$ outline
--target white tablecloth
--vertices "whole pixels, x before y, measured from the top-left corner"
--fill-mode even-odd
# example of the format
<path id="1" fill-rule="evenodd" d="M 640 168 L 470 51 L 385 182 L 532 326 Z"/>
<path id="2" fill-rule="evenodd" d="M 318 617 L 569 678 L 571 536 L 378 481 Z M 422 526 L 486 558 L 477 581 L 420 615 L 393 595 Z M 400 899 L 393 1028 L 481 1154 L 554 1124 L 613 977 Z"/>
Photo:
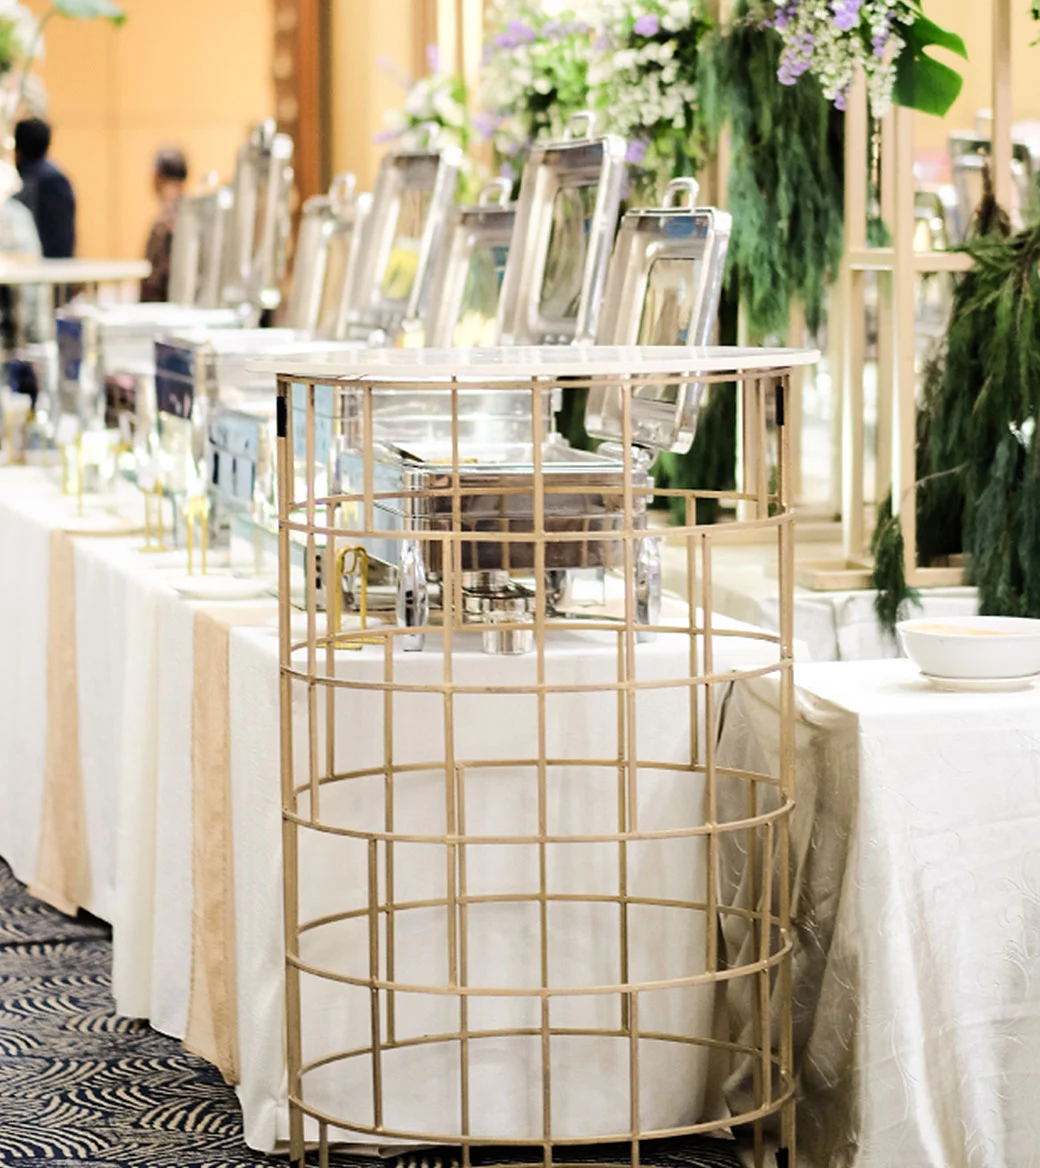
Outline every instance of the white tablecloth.
<path id="1" fill-rule="evenodd" d="M 192 776 L 191 743 L 194 617 L 198 606 L 179 597 L 168 584 L 170 570 L 183 570 L 183 556 L 146 556 L 137 551 L 140 539 L 75 540 L 76 629 L 80 742 L 90 874 L 90 910 L 114 924 L 114 988 L 118 1009 L 178 1038 L 186 1032 L 192 960 Z M 233 628 L 230 635 L 231 745 L 241 1096 L 247 1141 L 263 1151 L 287 1136 L 283 1020 L 277 640 L 272 619 L 270 629 Z M 46 734 L 47 593 L 50 532 L 66 521 L 75 504 L 58 496 L 49 478 L 21 469 L 0 472 L 0 736 L 0 852 L 26 882 L 34 876 L 42 799 Z M 697 1060 L 684 1056 L 660 1062 L 656 1089 L 646 1092 L 648 1115 L 689 1115 L 698 1108 L 703 1077 Z M 577 1093 L 560 1102 L 561 1115 L 590 1105 L 613 1124 L 619 1104 L 610 1066 L 580 1057 L 569 1083 Z M 685 672 L 685 650 L 667 638 L 639 648 L 641 666 Z M 423 1068 L 415 1067 L 423 1092 L 411 1094 L 427 1112 L 411 1123 L 440 1124 L 453 1087 L 440 1099 Z M 762 659 L 763 642 L 728 640 L 715 649 L 720 670 Z M 552 721 L 572 744 L 595 740 L 598 723 L 560 710 Z M 682 757 L 686 747 L 669 720 L 665 701 L 653 721 L 664 757 Z M 693 815 L 697 792 L 690 785 L 660 801 L 659 812 Z M 476 677 L 518 666 L 515 659 L 497 659 L 470 654 Z M 499 1118 L 504 1135 L 532 1122 L 525 1103 Z M 503 749 L 495 725 L 478 714 L 472 725 L 489 738 L 480 750 Z M 676 881 L 690 894 L 696 864 L 652 877 Z M 571 659 L 586 676 L 595 677 L 597 658 L 573 647 Z M 409 655 L 409 668 L 437 671 L 437 655 Z M 483 1088 L 494 1098 L 513 1088 L 487 1071 Z M 598 967 L 571 976 L 598 978 L 611 955 L 604 953 Z M 530 719 L 515 718 L 508 724 L 519 734 Z M 311 1043 L 322 1036 L 321 1023 L 313 1023 Z M 684 1007 L 699 1016 L 703 1001 Z M 691 930 L 687 950 L 699 941 Z"/>
<path id="2" fill-rule="evenodd" d="M 287 1137 L 282 1026 L 282 965 L 279 795 L 277 637 L 275 628 L 231 630 L 232 767 L 241 1086 L 249 1144 L 262 1148 Z M 608 1041 L 599 1048 L 567 1051 L 553 1072 L 562 1094 L 554 1106 L 554 1127 L 582 1120 L 610 1132 L 627 1112 L 627 1065 Z M 474 1043 L 473 1114 L 495 1124 L 502 1137 L 532 1135 L 540 1120 L 536 1048 L 519 1060 L 503 1043 L 489 1044 L 485 1057 Z M 445 1052 L 421 1049 L 389 1078 L 387 1119 L 420 1131 L 450 1131 L 456 1117 L 457 1074 Z M 303 917 L 354 907 L 365 876 L 362 855 L 345 856 L 342 841 L 302 837 Z M 691 1122 L 701 1107 L 706 1067 L 697 1053 L 646 1051 L 645 1120 L 661 1124 Z M 473 697 L 459 754 L 486 759 L 530 756 L 534 721 L 533 699 L 509 698 L 510 714 L 502 711 L 500 698 Z M 304 1058 L 367 1041 L 367 995 L 312 983 L 305 989 Z M 486 984 L 530 983 L 538 943 L 532 920 L 503 913 L 472 949 L 472 976 Z M 571 695 L 549 716 L 549 754 L 590 758 L 615 750 L 612 726 L 616 698 L 608 692 L 579 707 Z M 579 915 L 560 924 L 554 943 L 565 951 L 557 976 L 581 981 L 613 980 L 617 954 L 593 940 L 615 932 Z M 679 760 L 688 754 L 684 691 L 665 689 L 640 708 L 641 755 Z M 380 695 L 342 696 L 336 725 L 354 732 L 337 738 L 337 769 L 373 766 L 381 741 Z M 517 831 L 530 819 L 531 786 L 519 775 L 487 775 L 467 804 L 470 820 L 483 813 L 487 830 Z M 437 975 L 444 961 L 443 914 L 430 913 L 398 926 L 399 977 L 419 982 Z M 437 755 L 443 709 L 438 696 L 398 698 L 398 762 Z M 584 634 L 550 653 L 549 669 L 587 683 L 605 669 L 616 675 L 615 640 Z M 610 832 L 616 823 L 615 790 L 596 790 L 596 779 L 571 767 L 569 793 L 557 810 L 570 827 L 596 813 L 596 826 Z M 642 876 L 658 895 L 694 896 L 704 871 L 691 844 L 670 842 L 672 864 L 648 868 Z M 700 786 L 665 772 L 647 802 L 646 815 L 690 821 L 700 814 Z M 616 849 L 596 844 L 561 863 L 555 878 L 604 891 L 616 869 Z M 673 935 L 645 939 L 644 952 L 668 956 L 667 977 L 703 957 L 703 928 L 670 924 Z M 411 784 L 405 815 L 416 831 L 437 832 L 443 825 L 443 780 L 429 776 Z M 663 638 L 638 648 L 640 677 L 677 677 L 689 668 L 685 640 Z M 487 657 L 472 644 L 457 663 L 472 683 L 490 684 L 521 672 L 529 681 L 534 659 Z M 399 864 L 400 896 L 434 895 L 443 884 L 444 854 L 415 856 Z M 365 972 L 367 938 L 334 930 L 304 955 L 321 963 L 354 961 L 351 973 Z M 344 1099 L 371 1096 L 367 1068 L 362 1063 L 322 1082 L 316 1099 L 343 1115 Z M 379 793 L 325 789 L 322 812 L 370 824 L 383 801 Z M 442 656 L 429 648 L 424 654 L 398 654 L 394 677 L 436 684 L 443 676 Z M 763 662 L 763 642 L 727 638 L 715 644 L 719 671 Z M 482 867 L 474 856 L 471 879 L 506 888 L 531 858 L 499 855 Z M 705 996 L 688 992 L 686 1002 L 656 1003 L 663 1010 L 677 1009 L 691 1032 L 709 1034 L 711 1005 Z M 367 647 L 361 654 L 340 654 L 351 675 L 379 676 L 383 651 Z M 426 999 L 411 1025 L 455 1028 L 445 1000 L 434 1010 Z M 560 1005 L 589 1020 L 617 1004 L 606 1000 L 576 1004 L 573 999 Z M 537 1025 L 528 1012 L 512 1010 L 512 1025 Z M 509 1004 L 499 999 L 489 1005 L 509 1025 Z"/>
<path id="3" fill-rule="evenodd" d="M 826 592 L 797 587 L 794 600 L 794 633 L 804 644 L 812 662 L 853 661 L 894 658 L 901 655 L 897 641 L 881 629 L 874 610 L 875 592 L 871 590 Z M 724 546 L 715 554 L 712 602 L 718 612 L 741 622 L 776 631 L 778 625 L 775 570 L 763 549 L 754 547 Z M 940 619 L 978 613 L 977 589 L 967 587 L 921 589 L 921 606 L 913 609 L 909 615 Z M 664 553 L 665 585 L 674 585 L 685 568 L 685 550 L 670 546 Z"/>
<path id="4" fill-rule="evenodd" d="M 800 1163 L 861 1168 L 1024 1168 L 1040 1156 L 1040 759 L 1040 692 L 948 694 L 933 690 L 908 661 L 803 665 L 795 670 L 800 692 L 798 736 L 798 799 L 794 835 L 798 951 L 796 955 L 796 1043 L 801 1072 Z M 766 744 L 775 740 L 775 695 L 766 683 L 738 685 L 720 750 L 727 762 L 772 763 Z"/>

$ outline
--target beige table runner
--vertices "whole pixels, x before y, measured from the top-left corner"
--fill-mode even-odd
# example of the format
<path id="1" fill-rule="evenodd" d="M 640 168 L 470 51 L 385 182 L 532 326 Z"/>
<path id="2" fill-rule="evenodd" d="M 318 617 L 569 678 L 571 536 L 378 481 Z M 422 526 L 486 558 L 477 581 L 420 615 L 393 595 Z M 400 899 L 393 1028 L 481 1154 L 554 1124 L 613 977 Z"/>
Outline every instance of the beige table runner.
<path id="1" fill-rule="evenodd" d="M 50 537 L 46 682 L 47 701 L 44 784 L 40 835 L 36 874 L 29 893 L 71 916 L 88 901 L 90 893 L 90 867 L 84 816 L 84 799 L 79 740 L 74 538 L 126 537 L 128 530 L 109 527 L 91 530 L 88 519 L 74 521 L 75 527 L 54 529 Z"/>
<path id="2" fill-rule="evenodd" d="M 230 750 L 229 643 L 232 627 L 264 625 L 277 615 L 277 604 L 267 602 L 247 607 L 224 606 L 197 610 L 194 622 L 192 725 L 193 871 L 192 963 L 186 1047 L 217 1066 L 228 1083 L 237 1083 L 239 1076 L 238 1055 Z"/>

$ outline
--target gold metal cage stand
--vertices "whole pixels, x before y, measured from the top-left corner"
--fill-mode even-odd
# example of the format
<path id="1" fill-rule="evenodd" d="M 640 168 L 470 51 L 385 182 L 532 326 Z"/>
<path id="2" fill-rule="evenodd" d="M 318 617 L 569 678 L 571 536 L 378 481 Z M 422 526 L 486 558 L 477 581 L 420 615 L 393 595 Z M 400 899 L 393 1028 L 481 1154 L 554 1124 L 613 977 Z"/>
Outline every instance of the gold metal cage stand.
<path id="1" fill-rule="evenodd" d="M 793 366 L 813 359 L 788 350 L 630 350 L 598 364 L 542 361 L 504 373 L 477 368 L 465 353 L 424 366 L 413 350 L 396 370 L 377 354 L 340 373 L 279 366 L 278 415 L 281 709 L 287 1048 L 292 1159 L 302 1164 L 309 1145 L 326 1165 L 332 1142 L 450 1146 L 465 1168 L 480 1148 L 505 1146 L 550 1166 L 574 1146 L 596 1145 L 598 1163 L 638 1165 L 654 1139 L 744 1131 L 760 1166 L 768 1136 L 794 1164 L 789 825 L 793 796 L 793 524 L 789 501 L 789 439 L 785 421 Z M 640 465 L 634 405 L 737 380 L 767 450 L 733 492 L 655 491 Z M 712 615 L 714 527 L 696 523 L 697 501 L 708 498 L 742 504 L 746 526 L 775 541 L 779 634 L 750 629 Z M 620 440 L 612 485 L 595 496 L 610 514 L 590 505 L 590 485 L 554 473 L 545 426 L 548 401 L 579 389 L 606 392 L 617 403 Z M 451 422 L 437 486 L 387 485 L 374 440 L 387 391 L 428 392 Z M 776 775 L 724 768 L 714 757 L 723 688 L 730 681 L 774 674 L 781 693 L 780 766 Z M 531 463 L 524 473 L 477 476 L 460 430 L 467 392 L 522 391 L 530 400 Z M 656 495 L 685 518 L 667 534 L 686 545 L 686 591 L 654 613 L 639 604 L 649 500 Z M 372 564 L 419 548 L 440 579 L 421 624 L 401 628 L 393 612 L 373 606 Z M 463 585 L 472 566 L 492 563 L 525 580 L 527 606 L 494 618 L 467 610 Z M 313 573 L 346 559 L 370 581 L 366 621 L 326 621 Z M 359 471 L 349 482 L 336 478 L 321 402 L 351 395 Z M 596 602 L 567 609 L 552 586 L 561 563 L 606 567 Z M 720 1104 L 720 1084 L 739 1066 L 753 1081 L 753 1102 L 735 1114 Z M 735 1036 L 719 1023 L 718 1002 L 738 992 L 753 1024 Z M 529 653 L 489 656 L 484 633 L 529 632 Z M 304 613 L 291 600 L 301 561 L 309 574 Z M 741 900 L 726 893 L 734 855 L 740 857 Z M 417 530 L 397 520 L 419 513 L 436 515 Z"/>

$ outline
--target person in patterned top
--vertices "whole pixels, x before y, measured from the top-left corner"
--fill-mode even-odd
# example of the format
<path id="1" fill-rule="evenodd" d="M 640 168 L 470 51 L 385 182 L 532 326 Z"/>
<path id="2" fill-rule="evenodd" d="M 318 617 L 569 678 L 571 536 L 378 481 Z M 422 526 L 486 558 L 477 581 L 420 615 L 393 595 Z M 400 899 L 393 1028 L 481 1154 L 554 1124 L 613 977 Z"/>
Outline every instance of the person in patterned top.
<path id="1" fill-rule="evenodd" d="M 160 204 L 160 211 L 151 229 L 146 248 L 146 257 L 152 268 L 150 275 L 142 281 L 140 299 L 144 302 L 167 301 L 173 233 L 176 224 L 177 210 L 187 180 L 188 168 L 184 154 L 179 149 L 163 149 L 156 155 L 154 173 L 154 188 Z"/>

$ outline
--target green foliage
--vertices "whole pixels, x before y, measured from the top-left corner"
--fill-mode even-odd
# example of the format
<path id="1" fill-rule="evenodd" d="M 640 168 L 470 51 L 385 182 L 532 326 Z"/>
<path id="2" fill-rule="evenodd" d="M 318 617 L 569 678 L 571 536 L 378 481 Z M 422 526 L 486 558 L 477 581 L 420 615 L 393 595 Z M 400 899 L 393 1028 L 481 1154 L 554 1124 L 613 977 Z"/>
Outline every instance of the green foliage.
<path id="1" fill-rule="evenodd" d="M 806 76 L 795 86 L 783 86 L 777 77 L 782 42 L 774 31 L 757 26 L 749 17 L 749 0 L 739 0 L 733 22 L 724 34 L 705 38 L 701 84 L 707 122 L 713 134 L 729 122 L 731 155 L 728 206 L 734 220 L 728 260 L 731 281 L 736 278 L 751 340 L 758 341 L 785 333 L 792 299 L 802 301 L 811 331 L 820 323 L 826 284 L 836 275 L 842 252 L 844 160 L 844 117 L 825 100 L 816 79 Z"/>
<path id="2" fill-rule="evenodd" d="M 937 46 L 968 60 L 968 53 L 962 38 L 924 16 L 919 0 L 912 0 L 917 15 L 912 24 L 903 27 L 900 34 L 904 40 L 904 47 L 895 62 L 896 73 L 892 96 L 895 104 L 915 109 L 928 114 L 941 117 L 945 115 L 958 97 L 963 86 L 963 78 L 956 70 L 932 57 L 927 50 Z"/>
<path id="3" fill-rule="evenodd" d="M 926 372 L 924 410 L 919 435 L 919 473 L 925 475 L 918 501 L 919 552 L 923 558 L 956 550 L 953 526 L 959 526 L 983 613 L 1040 617 L 1040 441 L 1034 436 L 1040 416 L 1040 225 L 1012 233 L 1005 213 L 995 203 L 987 175 L 986 192 L 964 250 L 974 258 L 974 268 L 958 278 L 945 345 Z"/>
<path id="4" fill-rule="evenodd" d="M 18 29 L 15 21 L 7 19 L 0 19 L 0 73 L 5 73 L 9 71 L 21 56 L 21 45 L 18 35 Z"/>
<path id="5" fill-rule="evenodd" d="M 890 493 L 879 506 L 876 526 L 872 537 L 870 550 L 874 560 L 872 585 L 877 590 L 873 606 L 882 630 L 894 635 L 896 624 L 906 606 L 919 604 L 919 593 L 908 586 L 905 571 L 905 543 L 900 517 L 892 515 L 892 498 Z"/>

